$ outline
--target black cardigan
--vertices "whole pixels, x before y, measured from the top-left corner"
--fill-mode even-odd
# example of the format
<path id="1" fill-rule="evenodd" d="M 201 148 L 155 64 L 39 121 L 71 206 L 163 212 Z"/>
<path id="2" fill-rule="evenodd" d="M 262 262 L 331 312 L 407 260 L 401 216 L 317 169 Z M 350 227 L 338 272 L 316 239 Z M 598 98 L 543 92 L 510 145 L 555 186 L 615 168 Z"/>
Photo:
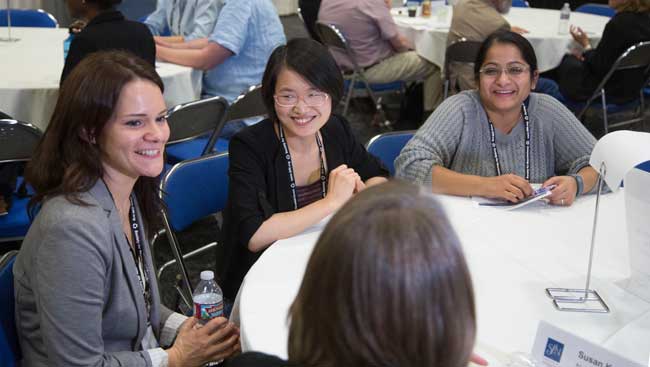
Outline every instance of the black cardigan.
<path id="1" fill-rule="evenodd" d="M 279 212 L 294 211 L 290 190 L 287 164 L 284 153 L 271 121 L 267 119 L 255 125 L 243 129 L 231 139 L 229 147 L 229 191 L 228 202 L 223 213 L 224 219 L 222 244 L 224 252 L 220 269 L 225 296 L 233 299 L 246 273 L 261 253 L 251 253 L 247 247 L 249 240 L 266 219 Z M 341 117 L 332 115 L 328 121 L 320 130 L 323 142 L 328 169 L 333 169 L 342 164 L 346 164 L 357 172 L 364 181 L 375 176 L 388 176 L 388 172 L 382 165 L 378 159 L 367 152 L 362 144 L 357 141 L 349 127 L 349 123 Z"/>
<path id="2" fill-rule="evenodd" d="M 155 67 L 155 59 L 156 51 L 153 37 L 147 26 L 141 23 L 127 20 L 120 11 L 110 10 L 101 13 L 92 19 L 82 31 L 73 38 L 61 77 L 60 85 L 77 64 L 90 53 L 107 50 L 123 50 L 128 51 L 140 57 Z"/>
<path id="3" fill-rule="evenodd" d="M 643 41 L 650 41 L 650 13 L 620 12 L 615 15 L 606 25 L 600 42 L 597 47 L 584 53 L 585 60 L 581 62 L 572 55 L 565 56 L 558 70 L 558 82 L 562 95 L 576 101 L 583 101 L 590 97 L 602 79 L 611 68 L 616 59 L 630 46 Z M 640 86 L 643 82 L 642 73 L 634 70 L 620 71 L 613 75 L 605 87 L 608 102 L 617 103 L 623 103 L 638 98 Z"/>

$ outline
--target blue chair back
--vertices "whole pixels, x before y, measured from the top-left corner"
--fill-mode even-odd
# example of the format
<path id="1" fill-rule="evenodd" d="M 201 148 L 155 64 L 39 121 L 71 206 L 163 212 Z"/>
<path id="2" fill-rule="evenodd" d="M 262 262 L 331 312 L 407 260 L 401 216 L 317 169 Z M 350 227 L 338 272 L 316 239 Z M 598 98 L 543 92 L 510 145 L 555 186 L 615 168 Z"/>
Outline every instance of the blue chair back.
<path id="1" fill-rule="evenodd" d="M 368 152 L 379 158 L 389 171 L 392 177 L 395 174 L 394 161 L 408 141 L 413 137 L 415 130 L 410 130 L 406 131 L 397 131 L 380 134 L 370 139 L 366 146 Z"/>
<path id="2" fill-rule="evenodd" d="M 615 10 L 607 5 L 601 4 L 588 3 L 580 6 L 574 11 L 578 12 L 587 13 L 598 15 L 605 16 L 612 18 L 615 14 Z"/>
<path id="3" fill-rule="evenodd" d="M 58 22 L 52 15 L 40 9 L 11 9 L 9 12 L 12 26 L 21 27 L 33 27 L 54 28 L 58 28 Z M 7 26 L 7 9 L 0 9 L 0 26 L 5 27 Z"/>
<path id="4" fill-rule="evenodd" d="M 636 168 L 646 172 L 650 173 L 650 161 L 646 161 L 646 162 L 639 164 Z"/>
<path id="5" fill-rule="evenodd" d="M 530 7 L 528 1 L 522 0 L 513 0 L 512 3 L 512 7 Z"/>
<path id="6" fill-rule="evenodd" d="M 16 329 L 15 320 L 15 316 L 13 275 L 12 271 L 17 251 L 13 250 L 4 255 L 0 261 L 0 365 L 9 367 L 16 365 L 16 361 L 21 360 L 21 354 Z"/>
<path id="7" fill-rule="evenodd" d="M 167 207 L 166 214 L 170 226 L 173 231 L 181 231 L 197 220 L 214 213 L 222 211 L 225 207 L 228 194 L 228 170 L 229 164 L 228 153 L 219 153 L 205 156 L 176 164 L 165 176 L 161 184 L 162 197 Z"/>

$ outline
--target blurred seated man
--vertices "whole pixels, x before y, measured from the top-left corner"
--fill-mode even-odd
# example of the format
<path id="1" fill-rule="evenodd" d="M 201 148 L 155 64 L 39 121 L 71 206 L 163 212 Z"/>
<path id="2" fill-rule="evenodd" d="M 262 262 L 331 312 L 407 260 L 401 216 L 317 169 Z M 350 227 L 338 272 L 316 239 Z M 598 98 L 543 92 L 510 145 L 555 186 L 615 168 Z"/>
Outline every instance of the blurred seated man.
<path id="1" fill-rule="evenodd" d="M 525 29 L 510 25 L 502 15 L 508 12 L 512 4 L 512 0 L 465 0 L 454 6 L 451 24 L 447 39 L 447 46 L 459 41 L 463 38 L 468 41 L 483 42 L 489 35 L 498 30 L 511 30 L 518 33 L 528 33 Z M 450 67 L 450 94 L 454 94 L 463 90 L 472 89 L 476 89 L 476 85 L 474 75 L 473 64 L 463 63 L 453 63 Z"/>
<path id="2" fill-rule="evenodd" d="M 222 96 L 231 103 L 243 92 L 253 85 L 260 84 L 268 58 L 273 50 L 286 42 L 282 24 L 271 0 L 249 0 L 245 1 L 229 1 L 224 4 L 219 13 L 214 29 L 209 37 L 177 43 L 170 43 L 160 40 L 156 41 L 157 58 L 162 61 L 170 62 L 206 71 L 203 78 L 202 97 Z M 221 137 L 228 138 L 245 125 L 244 121 L 225 125 Z"/>
<path id="3" fill-rule="evenodd" d="M 144 22 L 149 28 L 155 39 L 159 39 L 169 42 L 181 42 L 188 41 L 209 36 L 213 29 L 217 19 L 218 13 L 222 0 L 159 0 L 155 11 L 148 16 Z M 170 36 L 162 36 L 169 30 Z"/>
<path id="4" fill-rule="evenodd" d="M 356 60 L 360 67 L 364 68 L 365 75 L 370 83 L 387 83 L 400 80 L 407 81 L 424 81 L 424 110 L 431 112 L 441 99 L 441 91 L 440 68 L 422 58 L 414 51 L 412 46 L 398 30 L 390 12 L 391 0 L 326 0 L 321 3 L 317 21 L 335 25 L 345 36 L 356 56 Z M 343 51 L 332 49 L 332 53 L 341 68 L 348 71 L 353 70 L 352 62 Z"/>

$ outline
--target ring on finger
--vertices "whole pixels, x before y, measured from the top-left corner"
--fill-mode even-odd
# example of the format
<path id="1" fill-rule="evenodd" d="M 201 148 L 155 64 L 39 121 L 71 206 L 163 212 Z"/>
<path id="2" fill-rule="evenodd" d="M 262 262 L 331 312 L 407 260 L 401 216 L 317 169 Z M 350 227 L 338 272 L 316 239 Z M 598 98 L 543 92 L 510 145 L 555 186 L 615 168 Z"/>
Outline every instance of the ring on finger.
<path id="1" fill-rule="evenodd" d="M 564 199 L 561 199 L 561 205 L 564 205 Z"/>

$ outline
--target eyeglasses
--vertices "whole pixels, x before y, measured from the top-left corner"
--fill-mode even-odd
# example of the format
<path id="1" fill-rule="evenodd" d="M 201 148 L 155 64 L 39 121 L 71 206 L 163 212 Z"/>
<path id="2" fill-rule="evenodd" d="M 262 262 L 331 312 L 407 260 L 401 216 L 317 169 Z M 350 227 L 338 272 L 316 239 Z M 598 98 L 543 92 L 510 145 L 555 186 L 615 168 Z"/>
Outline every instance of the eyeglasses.
<path id="1" fill-rule="evenodd" d="M 304 96 L 299 96 L 295 94 L 289 93 L 278 94 L 274 95 L 274 99 L 277 104 L 282 107 L 293 107 L 297 105 L 299 100 L 302 99 L 307 106 L 312 107 L 317 107 L 323 105 L 329 98 L 328 94 L 320 92 L 311 92 Z"/>
<path id="2" fill-rule="evenodd" d="M 498 67 L 494 66 L 487 66 L 480 69 L 479 72 L 484 76 L 490 78 L 495 78 L 500 76 L 502 72 L 505 72 L 507 76 L 514 77 L 518 77 L 522 75 L 527 72 L 530 68 L 529 66 L 518 64 L 514 65 L 510 65 L 505 68 Z"/>

